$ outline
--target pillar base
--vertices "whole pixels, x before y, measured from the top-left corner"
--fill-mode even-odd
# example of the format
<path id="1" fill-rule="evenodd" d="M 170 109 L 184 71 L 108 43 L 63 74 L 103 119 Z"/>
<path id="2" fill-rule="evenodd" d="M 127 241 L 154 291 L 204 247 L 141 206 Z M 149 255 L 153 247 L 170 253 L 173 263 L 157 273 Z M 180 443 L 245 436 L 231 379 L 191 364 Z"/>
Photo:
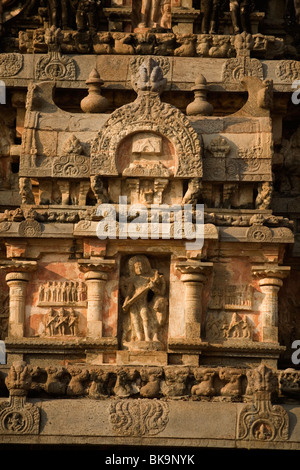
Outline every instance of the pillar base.
<path id="1" fill-rule="evenodd" d="M 87 324 L 87 338 L 98 339 L 98 338 L 102 338 L 103 324 L 104 323 L 100 320 L 96 320 L 92 321 L 88 321 Z"/>
<path id="2" fill-rule="evenodd" d="M 278 327 L 272 326 L 264 326 L 263 329 L 263 342 L 279 343 L 278 342 Z"/>
<path id="3" fill-rule="evenodd" d="M 10 323 L 9 325 L 8 334 L 8 338 L 23 338 L 24 336 L 24 327 L 23 323 Z"/>
<path id="4" fill-rule="evenodd" d="M 117 351 L 117 364 L 120 365 L 157 365 L 155 366 L 167 365 L 168 361 L 168 357 L 167 352 L 159 351 L 161 352 L 155 351 L 130 351 L 125 350 L 121 351 Z"/>
<path id="5" fill-rule="evenodd" d="M 185 324 L 185 338 L 188 339 L 200 339 L 201 333 L 201 327 L 200 323 L 196 322 L 190 322 Z"/>

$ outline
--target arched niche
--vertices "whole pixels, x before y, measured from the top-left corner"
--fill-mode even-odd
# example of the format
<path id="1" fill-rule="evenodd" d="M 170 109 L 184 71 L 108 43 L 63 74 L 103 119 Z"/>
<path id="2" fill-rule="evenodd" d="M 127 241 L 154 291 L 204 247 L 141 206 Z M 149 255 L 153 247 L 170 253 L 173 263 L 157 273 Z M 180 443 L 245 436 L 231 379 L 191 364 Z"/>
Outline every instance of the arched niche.
<path id="1" fill-rule="evenodd" d="M 143 164 L 161 160 L 168 170 L 170 176 L 181 178 L 189 178 L 193 177 L 202 178 L 203 172 L 202 158 L 203 154 L 203 144 L 202 137 L 198 135 L 191 125 L 189 120 L 180 110 L 166 103 L 162 103 L 159 96 L 155 94 L 146 94 L 138 97 L 136 101 L 117 109 L 109 118 L 92 143 L 91 152 L 91 175 L 122 176 L 133 162 L 138 153 L 143 155 L 139 157 L 140 161 L 145 160 Z M 135 139 L 143 140 L 144 135 L 144 145 L 147 140 L 149 145 L 157 145 L 157 141 L 161 141 L 161 155 L 154 151 L 150 159 L 151 152 L 132 152 Z"/>
<path id="2" fill-rule="evenodd" d="M 174 176 L 177 170 L 176 154 L 174 146 L 170 140 L 158 133 L 143 130 L 126 136 L 120 143 L 116 152 L 116 165 L 118 173 L 124 176 L 147 177 L 167 177 Z"/>

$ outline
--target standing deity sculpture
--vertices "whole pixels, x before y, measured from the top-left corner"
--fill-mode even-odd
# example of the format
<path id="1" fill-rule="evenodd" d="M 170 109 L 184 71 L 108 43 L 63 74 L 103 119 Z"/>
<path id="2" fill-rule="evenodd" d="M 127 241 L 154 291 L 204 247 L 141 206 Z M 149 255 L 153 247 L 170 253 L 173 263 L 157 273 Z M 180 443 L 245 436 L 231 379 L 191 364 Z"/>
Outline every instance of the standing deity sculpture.
<path id="1" fill-rule="evenodd" d="M 166 281 L 163 275 L 159 273 L 156 269 L 152 269 L 148 258 L 143 255 L 138 255 L 130 258 L 128 262 L 129 275 L 122 278 L 120 288 L 125 299 L 122 306 L 122 309 L 125 316 L 123 326 L 123 333 L 124 343 L 130 343 L 129 347 L 140 347 L 142 342 L 160 342 L 159 335 L 161 327 L 165 326 L 167 313 L 166 285 Z"/>
<path id="2" fill-rule="evenodd" d="M 140 28 L 155 28 L 160 26 L 160 22 L 162 14 L 162 10 L 164 10 L 164 5 L 170 4 L 170 1 L 158 0 L 142 0 L 140 11 L 140 24 L 137 26 Z"/>
<path id="3" fill-rule="evenodd" d="M 48 0 L 47 3 L 49 18 L 49 22 L 50 26 L 54 26 L 58 28 L 65 29 L 69 29 L 69 13 L 68 9 L 69 5 L 69 0 Z M 40 3 L 42 7 L 45 3 L 45 1 L 41 1 Z"/>
<path id="4" fill-rule="evenodd" d="M 230 8 L 233 30 L 233 34 L 239 34 L 243 32 L 251 33 L 250 14 L 251 10 L 252 0 L 230 0 Z"/>
<path id="5" fill-rule="evenodd" d="M 92 32 L 97 30 L 97 20 L 98 8 L 101 4 L 101 0 L 47 0 L 47 4 L 49 15 L 49 21 L 50 25 L 64 30 L 71 29 L 71 25 L 74 21 L 74 14 L 75 16 L 77 30 L 80 32 L 88 30 Z M 45 0 L 41 0 L 41 4 L 44 4 Z"/>
<path id="6" fill-rule="evenodd" d="M 76 11 L 76 23 L 78 31 L 80 32 L 88 30 L 91 32 L 97 32 L 97 19 L 98 9 L 101 4 L 101 0 L 80 0 L 75 2 L 71 0 L 74 5 L 74 2 L 77 8 Z"/>
<path id="7" fill-rule="evenodd" d="M 201 30 L 202 34 L 218 34 L 218 26 L 220 11 L 222 0 L 201 0 L 201 4 L 200 6 L 202 15 L 202 19 Z"/>

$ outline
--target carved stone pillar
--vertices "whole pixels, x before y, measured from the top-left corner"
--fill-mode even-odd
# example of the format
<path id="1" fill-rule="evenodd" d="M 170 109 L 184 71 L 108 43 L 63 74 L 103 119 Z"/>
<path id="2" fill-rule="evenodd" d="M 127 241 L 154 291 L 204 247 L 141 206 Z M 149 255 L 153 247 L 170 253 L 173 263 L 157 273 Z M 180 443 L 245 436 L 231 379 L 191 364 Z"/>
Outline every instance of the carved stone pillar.
<path id="1" fill-rule="evenodd" d="M 127 185 L 129 189 L 130 193 L 130 198 L 131 204 L 137 204 L 141 201 L 139 201 L 140 181 L 138 178 L 130 179 L 131 178 L 127 179 Z"/>
<path id="2" fill-rule="evenodd" d="M 87 301 L 88 305 L 87 310 L 87 337 L 95 339 L 102 337 L 103 329 L 103 302 L 106 282 L 108 277 L 108 272 L 113 269 L 115 262 L 112 260 L 101 260 L 92 262 L 89 260 L 80 260 L 79 263 L 80 268 L 85 274 L 85 279 L 87 287 Z"/>
<path id="3" fill-rule="evenodd" d="M 25 272 L 11 272 L 6 275 L 6 280 L 9 287 L 9 328 L 8 333 L 9 337 L 16 337 L 21 338 L 24 334 L 24 328 L 25 310 L 26 296 L 27 284 L 29 280 L 29 273 Z"/>
<path id="4" fill-rule="evenodd" d="M 26 295 L 27 285 L 30 278 L 30 273 L 36 269 L 37 265 L 35 261 L 28 261 L 24 260 L 20 261 L 7 260 L 7 262 L 3 263 L 0 267 L 6 274 L 6 281 L 9 287 L 9 321 L 8 336 L 11 338 L 22 338 L 24 335 L 24 323 L 25 317 Z"/>
<path id="5" fill-rule="evenodd" d="M 259 284 L 261 292 L 265 295 L 260 305 L 260 310 L 262 317 L 262 340 L 265 342 L 278 342 L 278 293 L 283 284 L 283 279 L 289 274 L 290 268 L 288 267 L 279 266 L 273 265 L 275 266 L 253 266 L 253 274 L 255 278 L 259 279 Z"/>
<path id="6" fill-rule="evenodd" d="M 87 195 L 90 187 L 90 181 L 80 181 L 79 192 L 78 202 L 79 206 L 85 206 L 86 204 Z"/>
<path id="7" fill-rule="evenodd" d="M 207 278 L 208 272 L 212 269 L 213 263 L 205 263 L 200 261 L 191 260 L 178 263 L 176 267 L 183 274 L 181 279 L 185 286 L 184 314 L 185 320 L 185 339 L 199 339 L 201 335 L 202 307 L 202 294 L 203 286 Z"/>
<path id="8" fill-rule="evenodd" d="M 70 182 L 67 180 L 59 180 L 58 179 L 57 184 L 61 193 L 61 204 L 64 205 L 69 205 L 70 199 Z"/>

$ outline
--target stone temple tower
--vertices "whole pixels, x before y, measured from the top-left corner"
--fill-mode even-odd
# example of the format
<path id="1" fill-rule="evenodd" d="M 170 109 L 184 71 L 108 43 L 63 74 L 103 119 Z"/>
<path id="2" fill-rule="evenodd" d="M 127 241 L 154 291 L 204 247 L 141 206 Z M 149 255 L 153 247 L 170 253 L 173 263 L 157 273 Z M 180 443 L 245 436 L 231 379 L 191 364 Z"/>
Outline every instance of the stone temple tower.
<path id="1" fill-rule="evenodd" d="M 0 444 L 43 446 L 125 446 L 136 451 L 149 444 L 154 448 L 171 447 L 178 455 L 187 447 L 204 448 L 300 449 L 300 164 L 300 21 L 298 1 L 193 0 L 13 0 L 0 2 L 0 128 Z"/>

